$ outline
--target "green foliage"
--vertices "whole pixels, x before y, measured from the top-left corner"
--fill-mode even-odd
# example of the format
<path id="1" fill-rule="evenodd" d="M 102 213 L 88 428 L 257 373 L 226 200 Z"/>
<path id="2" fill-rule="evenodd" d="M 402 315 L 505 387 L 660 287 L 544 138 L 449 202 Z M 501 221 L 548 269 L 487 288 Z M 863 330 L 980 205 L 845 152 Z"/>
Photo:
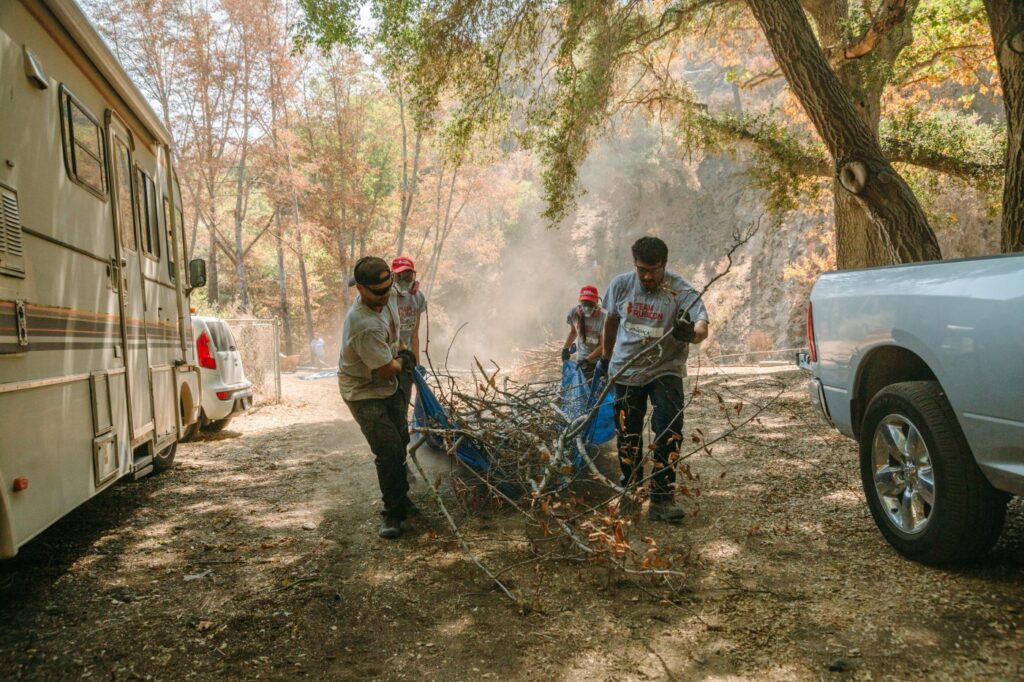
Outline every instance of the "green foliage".
<path id="1" fill-rule="evenodd" d="M 923 162 L 929 159 L 945 158 L 955 160 L 964 171 L 957 174 L 968 179 L 975 179 L 980 183 L 990 185 L 1001 177 L 1003 151 L 1006 144 L 1006 129 L 1003 123 L 983 123 L 978 115 L 955 110 L 940 110 L 928 112 L 913 108 L 907 108 L 881 120 L 879 134 L 884 146 L 900 149 L 902 158 L 919 159 Z"/>
<path id="2" fill-rule="evenodd" d="M 297 0 L 304 13 L 304 17 L 298 28 L 296 39 L 296 46 L 299 52 L 313 43 L 325 51 L 337 44 L 351 46 L 356 45 L 359 39 L 358 30 L 359 11 L 362 4 L 359 0 Z"/>
<path id="3" fill-rule="evenodd" d="M 740 143 L 753 150 L 751 176 L 766 191 L 768 207 L 779 214 L 799 207 L 829 184 L 832 163 L 802 124 L 775 107 L 755 116 L 709 115 L 684 83 L 672 75 L 668 65 L 679 56 L 680 41 L 699 25 L 706 31 L 714 24 L 721 37 L 750 24 L 742 3 L 728 0 L 678 0 L 668 3 L 639 3 L 622 0 L 374 0 L 369 4 L 377 25 L 369 41 L 379 52 L 383 64 L 412 91 L 418 126 L 443 125 L 442 138 L 449 157 L 456 160 L 497 130 L 499 139 L 536 150 L 541 161 L 546 218 L 557 223 L 573 209 L 578 193 L 578 170 L 596 140 L 619 112 L 643 111 L 671 124 L 678 140 L 687 150 L 736 152 Z M 887 42 L 861 58 L 842 62 L 840 72 L 856 100 L 930 74 L 944 74 L 961 84 L 971 75 L 964 62 L 979 41 L 982 0 L 928 0 L 907 3 L 911 23 L 895 25 Z M 882 139 L 899 157 L 968 180 L 986 194 L 993 185 L 992 163 L 1005 136 L 1002 130 L 955 111 L 957 95 L 975 96 L 961 88 L 942 97 L 947 105 L 934 115 L 904 108 L 882 123 Z M 853 44 L 870 28 L 880 9 L 879 2 L 852 2 L 838 24 L 839 33 Z M 342 0 L 301 0 L 337 8 L 335 16 L 323 11 L 309 22 L 335 21 L 320 32 L 326 42 L 334 35 L 348 36 L 351 7 Z M 740 54 L 738 64 L 719 58 L 727 82 L 747 71 Z"/>
<path id="4" fill-rule="evenodd" d="M 698 119 L 708 134 L 703 146 L 708 151 L 735 151 L 737 143 L 745 143 L 752 148 L 750 175 L 756 185 L 766 191 L 766 208 L 775 215 L 781 215 L 800 208 L 808 200 L 815 198 L 823 187 L 822 178 L 831 176 L 831 165 L 820 143 L 814 143 L 797 134 L 779 121 L 775 110 L 759 115 L 722 114 L 715 116 L 704 114 Z"/>
<path id="5" fill-rule="evenodd" d="M 955 80 L 961 82 L 977 81 L 980 72 L 986 69 L 983 61 L 993 59 L 991 38 L 986 29 L 986 17 L 982 0 L 928 0 L 917 8 L 914 18 L 915 41 L 901 52 L 895 64 L 896 82 L 901 84 L 909 82 L 919 82 L 929 78 L 941 81 Z"/>

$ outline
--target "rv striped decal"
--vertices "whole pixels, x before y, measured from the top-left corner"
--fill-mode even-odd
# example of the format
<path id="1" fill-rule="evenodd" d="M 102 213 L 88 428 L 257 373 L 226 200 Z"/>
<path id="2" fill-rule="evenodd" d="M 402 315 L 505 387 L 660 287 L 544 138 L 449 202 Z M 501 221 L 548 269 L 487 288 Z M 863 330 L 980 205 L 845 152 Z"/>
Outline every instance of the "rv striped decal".
<path id="1" fill-rule="evenodd" d="M 15 303 L 12 301 L 0 301 L 0 354 L 20 353 L 25 352 L 27 348 L 19 345 L 17 334 L 17 320 Z"/>
<path id="2" fill-rule="evenodd" d="M 25 304 L 28 331 L 30 344 L 28 349 L 17 344 L 17 333 L 14 301 L 0 301 L 0 353 L 19 353 L 28 350 L 82 350 L 112 348 L 120 342 L 120 317 L 115 313 L 86 311 L 36 304 Z M 173 324 L 130 318 L 127 323 L 128 345 L 133 348 L 177 348 L 180 341 L 177 325 Z"/>

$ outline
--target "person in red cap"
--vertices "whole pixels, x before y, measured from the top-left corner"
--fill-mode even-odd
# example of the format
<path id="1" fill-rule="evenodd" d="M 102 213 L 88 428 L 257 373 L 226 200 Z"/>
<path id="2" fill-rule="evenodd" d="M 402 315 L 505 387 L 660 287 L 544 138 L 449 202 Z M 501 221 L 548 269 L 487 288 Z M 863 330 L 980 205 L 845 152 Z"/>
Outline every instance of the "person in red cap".
<path id="1" fill-rule="evenodd" d="M 602 335 L 606 314 L 600 305 L 597 288 L 591 284 L 581 287 L 577 305 L 570 309 L 566 319 L 570 329 L 561 352 L 563 361 L 572 358 L 571 347 L 575 341 L 576 347 L 575 359 L 589 381 L 592 376 L 594 367 L 601 355 L 602 343 Z"/>
<path id="2" fill-rule="evenodd" d="M 410 350 L 418 364 L 420 359 L 420 347 L 419 332 L 421 315 L 426 310 L 427 304 L 424 294 L 419 289 L 419 283 L 416 278 L 415 264 L 412 259 L 406 256 L 398 256 L 391 261 L 391 271 L 394 277 L 394 290 L 400 321 L 400 340 L 402 345 Z"/>

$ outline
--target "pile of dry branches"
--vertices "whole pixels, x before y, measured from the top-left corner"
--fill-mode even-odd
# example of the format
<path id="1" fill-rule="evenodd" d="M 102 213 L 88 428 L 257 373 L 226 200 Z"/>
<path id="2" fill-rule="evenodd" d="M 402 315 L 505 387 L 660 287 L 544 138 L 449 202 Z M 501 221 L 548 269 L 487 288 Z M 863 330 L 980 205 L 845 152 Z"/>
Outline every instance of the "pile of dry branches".
<path id="1" fill-rule="evenodd" d="M 677 564 L 680 557 L 661 550 L 652 538 L 631 538 L 632 517 L 644 502 L 646 481 L 656 473 L 652 469 L 636 488 L 624 489 L 604 475 L 594 461 L 595 452 L 588 450 L 582 435 L 619 374 L 649 353 L 659 353 L 667 335 L 639 351 L 608 381 L 590 409 L 573 418 L 560 408 L 562 382 L 548 378 L 558 349 L 541 348 L 518 367 L 516 380 L 492 362 L 493 368 L 488 370 L 477 360 L 469 373 L 457 377 L 446 369 L 433 371 L 433 392 L 452 423 L 436 423 L 414 429 L 419 435 L 411 448 L 412 459 L 464 551 L 494 582 L 507 597 L 526 609 L 526 605 L 500 578 L 504 570 L 492 571 L 473 551 L 446 506 L 440 491 L 441 480 L 429 482 L 415 456 L 428 438 L 455 459 L 483 461 L 487 465 L 467 467 L 492 500 L 511 507 L 545 538 L 559 545 L 557 551 L 537 555 L 536 560 L 557 555 L 560 559 L 593 562 L 609 567 L 648 593 L 671 602 L 677 601 L 687 575 Z M 677 490 L 690 495 L 697 485 L 686 461 L 753 420 L 771 401 L 740 422 L 731 422 L 729 431 L 712 438 L 694 434 L 687 453 L 680 440 L 670 460 L 677 474 Z M 733 252 L 753 236 L 756 228 L 738 237 L 726 256 L 727 267 L 709 281 L 698 297 L 730 270 Z M 529 381 L 531 367 L 544 378 Z"/>

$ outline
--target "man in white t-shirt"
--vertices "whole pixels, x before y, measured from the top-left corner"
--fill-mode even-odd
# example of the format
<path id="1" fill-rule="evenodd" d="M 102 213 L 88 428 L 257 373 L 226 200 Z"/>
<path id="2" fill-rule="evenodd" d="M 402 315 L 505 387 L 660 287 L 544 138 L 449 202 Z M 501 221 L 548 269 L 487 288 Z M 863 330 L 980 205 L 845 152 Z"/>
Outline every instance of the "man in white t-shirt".
<path id="1" fill-rule="evenodd" d="M 570 347 L 575 341 L 576 349 L 575 360 L 589 380 L 592 376 L 594 368 L 601 355 L 602 345 L 601 341 L 606 314 L 600 305 L 597 288 L 592 285 L 585 285 L 580 291 L 577 305 L 570 309 L 565 320 L 570 328 L 561 353 L 563 361 L 571 359 Z"/>
<path id="2" fill-rule="evenodd" d="M 338 378 L 341 395 L 366 439 L 374 456 L 379 485 L 383 500 L 383 522 L 378 532 L 382 538 L 395 539 L 402 534 L 402 521 L 418 511 L 408 497 L 409 486 L 406 471 L 406 454 L 410 437 L 406 419 L 407 405 L 404 395 L 399 389 L 398 375 L 413 371 L 415 360 L 408 349 L 399 349 L 399 321 L 397 308 L 391 298 L 393 278 L 386 261 L 375 257 L 366 257 L 357 262 L 350 285 L 356 285 L 359 294 L 346 315 L 343 329 Z"/>
<path id="3" fill-rule="evenodd" d="M 656 237 L 642 237 L 632 247 L 635 270 L 618 275 L 611 281 L 604 299 L 607 315 L 603 333 L 603 352 L 596 371 L 614 376 L 624 370 L 615 380 L 615 405 L 618 453 L 624 486 L 634 486 L 642 477 L 647 453 L 642 440 L 648 399 L 652 405 L 651 426 L 654 433 L 649 518 L 674 523 L 682 520 L 684 513 L 674 504 L 675 474 L 674 462 L 683 438 L 683 381 L 690 344 L 701 343 L 708 336 L 708 314 L 698 293 L 685 279 L 666 270 L 668 250 L 664 242 Z M 672 336 L 631 365 L 626 365 L 635 354 L 667 335 Z"/>

